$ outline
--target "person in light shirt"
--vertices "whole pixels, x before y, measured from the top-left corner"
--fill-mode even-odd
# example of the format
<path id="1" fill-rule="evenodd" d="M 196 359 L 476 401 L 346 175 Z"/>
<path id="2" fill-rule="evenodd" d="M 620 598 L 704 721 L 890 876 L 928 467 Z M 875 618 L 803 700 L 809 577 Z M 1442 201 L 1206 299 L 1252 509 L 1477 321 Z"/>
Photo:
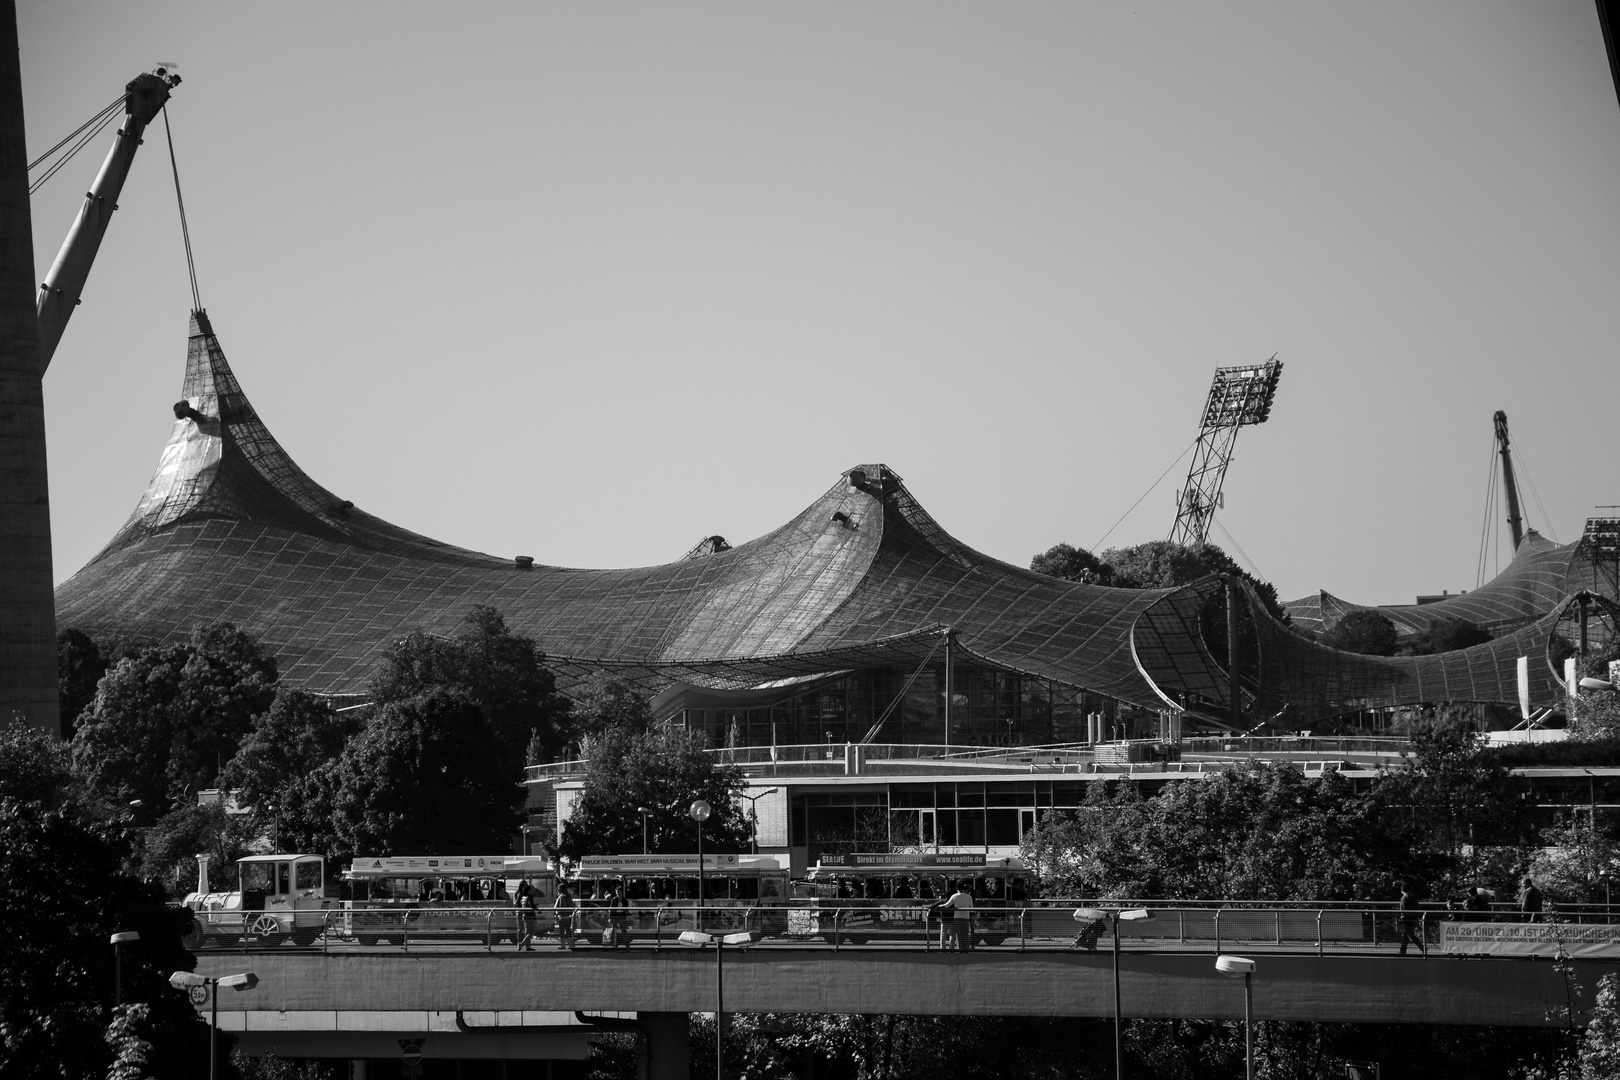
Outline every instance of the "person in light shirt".
<path id="1" fill-rule="evenodd" d="M 941 915 L 950 931 L 951 940 L 958 952 L 972 951 L 972 911 L 974 904 L 965 882 L 958 882 L 952 895 L 940 905 Z"/>

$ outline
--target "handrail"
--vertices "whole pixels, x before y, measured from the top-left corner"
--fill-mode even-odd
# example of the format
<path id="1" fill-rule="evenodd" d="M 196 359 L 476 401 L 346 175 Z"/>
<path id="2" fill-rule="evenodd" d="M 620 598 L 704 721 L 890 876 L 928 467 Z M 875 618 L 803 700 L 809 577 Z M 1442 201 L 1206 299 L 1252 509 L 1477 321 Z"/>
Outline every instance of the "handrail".
<path id="1" fill-rule="evenodd" d="M 1109 915 L 1118 901 L 976 907 L 965 913 L 972 940 L 1014 952 L 1092 948 L 1104 933 L 1131 941 L 1131 947 L 1216 953 L 1257 949 L 1316 954 L 1387 952 L 1416 939 L 1422 950 L 1443 942 L 1452 951 L 1484 950 L 1471 944 L 1501 936 L 1495 932 L 1471 935 L 1463 928 L 1472 923 L 1528 924 L 1549 929 L 1510 936 L 1547 949 L 1574 939 L 1620 949 L 1620 923 L 1608 909 L 1548 911 L 1530 920 L 1516 912 L 1450 912 L 1434 909 L 1406 910 L 1387 904 L 1353 906 L 1306 905 L 1196 906 L 1175 902 L 1136 902 L 1153 917 L 1115 925 Z M 794 902 L 733 908 L 681 905 L 638 908 L 582 908 L 575 912 L 575 940 L 582 947 L 602 946 L 604 930 L 615 928 L 614 943 L 662 952 L 668 934 L 695 928 L 717 931 L 747 930 L 762 947 L 846 949 L 911 947 L 933 952 L 938 922 L 927 904 Z M 246 920 L 208 925 L 194 949 L 263 952 L 302 948 L 319 955 L 343 955 L 352 947 L 385 948 L 427 959 L 445 947 L 494 955 L 508 939 L 513 949 L 532 928 L 510 907 L 444 908 L 352 907 L 305 912 L 292 947 L 285 944 L 295 934 L 257 935 Z"/>

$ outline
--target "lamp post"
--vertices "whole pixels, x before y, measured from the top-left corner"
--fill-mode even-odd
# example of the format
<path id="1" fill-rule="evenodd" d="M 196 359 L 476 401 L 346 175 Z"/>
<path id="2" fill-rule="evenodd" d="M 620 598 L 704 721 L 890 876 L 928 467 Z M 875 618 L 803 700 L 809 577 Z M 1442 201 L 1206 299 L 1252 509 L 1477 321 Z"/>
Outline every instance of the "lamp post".
<path id="1" fill-rule="evenodd" d="M 725 945 L 746 946 L 753 942 L 753 935 L 747 932 L 724 935 L 710 934 L 698 931 L 686 931 L 678 939 L 685 944 L 701 947 L 712 943 L 716 948 L 716 1080 L 724 1080 L 723 1065 L 723 949 Z"/>
<path id="2" fill-rule="evenodd" d="M 122 958 L 122 949 L 123 945 L 139 941 L 141 935 L 136 931 L 125 931 L 112 934 L 109 941 L 115 951 L 115 1007 L 121 1005 Z"/>
<path id="3" fill-rule="evenodd" d="M 649 819 L 651 810 L 644 806 L 636 808 L 641 816 L 643 827 L 643 855 L 649 854 Z"/>
<path id="4" fill-rule="evenodd" d="M 703 823 L 711 816 L 712 810 L 711 805 L 705 800 L 699 799 L 692 802 L 689 809 L 690 816 L 697 822 L 698 850 L 698 906 L 699 910 L 697 923 L 701 924 L 701 916 L 704 905 L 705 892 L 703 846 Z"/>
<path id="5" fill-rule="evenodd" d="M 751 795 L 742 793 L 739 798 L 750 800 L 750 817 L 752 837 L 751 842 L 751 853 L 757 855 L 757 817 L 756 806 L 757 800 L 777 791 L 777 787 L 772 787 Z"/>
<path id="6" fill-rule="evenodd" d="M 1216 968 L 1222 974 L 1231 978 L 1242 978 L 1244 982 L 1245 1000 L 1245 1080 L 1253 1080 L 1252 1013 L 1252 975 L 1256 965 L 1252 959 L 1228 955 L 1219 957 L 1216 962 Z"/>
<path id="7" fill-rule="evenodd" d="M 1120 922 L 1149 920 L 1153 918 L 1152 913 L 1145 909 L 1122 909 L 1109 912 L 1112 921 L 1113 939 L 1114 1036 L 1116 1059 L 1116 1080 L 1123 1080 L 1124 1074 L 1123 1064 L 1120 959 Z"/>
<path id="8" fill-rule="evenodd" d="M 218 992 L 221 987 L 229 987 L 239 992 L 251 990 L 258 984 L 257 976 L 250 972 L 214 978 L 187 972 L 174 972 L 169 979 L 171 987 L 187 990 L 194 1005 L 200 1005 L 206 1000 L 211 1000 L 210 1040 L 210 1080 L 217 1080 L 217 1054 L 216 1045 L 218 1017 Z"/>

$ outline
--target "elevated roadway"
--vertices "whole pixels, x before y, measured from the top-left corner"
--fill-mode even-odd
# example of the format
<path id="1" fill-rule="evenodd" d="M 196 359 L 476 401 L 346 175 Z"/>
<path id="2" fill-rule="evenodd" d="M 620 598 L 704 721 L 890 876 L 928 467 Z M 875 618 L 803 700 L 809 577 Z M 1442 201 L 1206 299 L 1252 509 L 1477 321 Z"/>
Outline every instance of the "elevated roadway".
<path id="1" fill-rule="evenodd" d="M 360 1057 L 381 1034 L 383 1044 L 413 1028 L 431 1037 L 423 1052 L 436 1057 L 490 1057 L 493 1038 L 542 1040 L 522 1056 L 579 1056 L 554 1038 L 579 1048 L 604 1014 L 623 1018 L 608 1024 L 640 1031 L 649 1078 L 685 1076 L 685 1014 L 715 1009 L 715 961 L 711 950 L 660 949 L 505 952 L 440 948 L 413 952 L 223 951 L 198 954 L 199 972 L 216 976 L 251 970 L 260 979 L 255 991 L 221 998 L 221 1027 L 244 1032 L 250 1053 L 279 1038 L 278 1052 Z M 1114 985 L 1112 953 L 983 949 L 963 955 L 903 947 L 854 949 L 764 947 L 728 950 L 724 960 L 726 1010 L 756 1012 L 1111 1017 Z M 1620 969 L 1620 960 L 1572 960 L 1311 954 L 1255 949 L 1254 1010 L 1260 1020 L 1538 1026 L 1562 1023 L 1558 1010 L 1576 985 L 1591 1002 L 1600 976 Z M 1120 979 L 1123 1013 L 1132 1017 L 1242 1019 L 1242 985 L 1217 974 L 1211 951 L 1124 951 Z"/>

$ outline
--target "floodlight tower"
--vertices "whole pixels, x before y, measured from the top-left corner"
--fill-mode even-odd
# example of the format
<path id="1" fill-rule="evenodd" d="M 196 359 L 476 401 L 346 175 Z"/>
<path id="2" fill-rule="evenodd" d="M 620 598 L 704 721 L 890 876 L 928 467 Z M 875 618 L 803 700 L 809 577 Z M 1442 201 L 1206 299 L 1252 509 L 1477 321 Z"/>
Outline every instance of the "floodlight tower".
<path id="1" fill-rule="evenodd" d="M 1205 543 L 1215 510 L 1221 503 L 1221 490 L 1239 427 L 1264 423 L 1269 417 L 1282 366 L 1275 356 L 1260 365 L 1217 368 L 1205 405 L 1199 439 L 1185 486 L 1177 495 L 1178 512 L 1169 540 L 1188 545 Z"/>

